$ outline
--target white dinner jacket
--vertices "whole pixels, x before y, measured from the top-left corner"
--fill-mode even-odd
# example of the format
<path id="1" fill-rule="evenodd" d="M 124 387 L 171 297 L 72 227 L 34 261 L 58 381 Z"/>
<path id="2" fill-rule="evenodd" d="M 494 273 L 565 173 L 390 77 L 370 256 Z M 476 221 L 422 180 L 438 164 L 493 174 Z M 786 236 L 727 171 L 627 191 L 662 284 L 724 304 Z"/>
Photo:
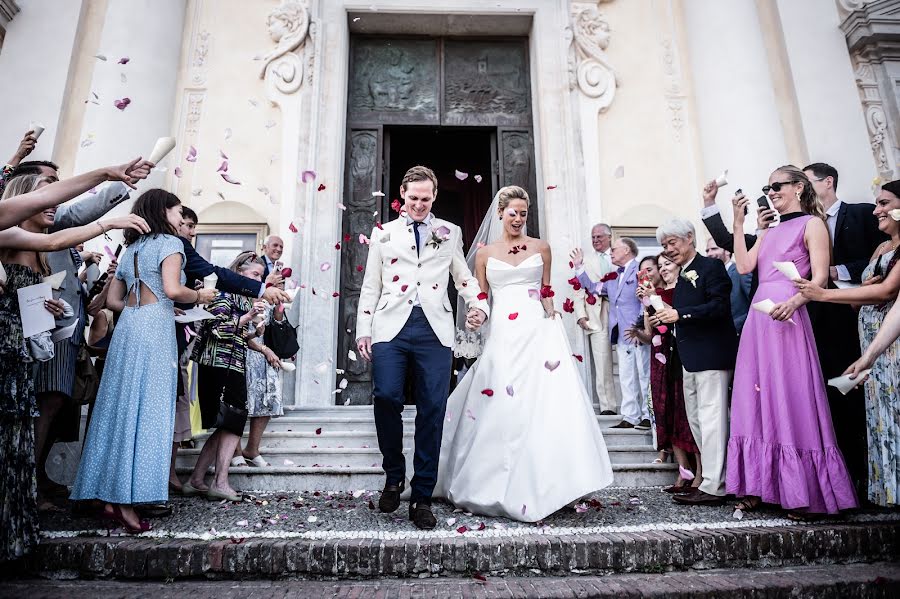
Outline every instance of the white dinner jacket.
<path id="1" fill-rule="evenodd" d="M 417 253 L 415 238 L 411 225 L 402 216 L 372 231 L 365 273 L 358 304 L 356 338 L 371 336 L 373 344 L 392 340 L 400 331 L 409 318 L 417 291 L 420 304 L 435 334 L 444 346 L 451 347 L 454 339 L 455 327 L 451 304 L 447 294 L 448 272 L 452 277 L 457 290 L 469 309 L 477 307 L 489 315 L 488 301 L 478 299 L 479 284 L 468 268 L 463 252 L 462 233 L 459 227 L 442 219 L 434 218 L 431 222 L 432 233 L 442 226 L 450 230 L 448 238 L 436 247 L 431 234 L 421 241 L 421 252 Z"/>
<path id="2" fill-rule="evenodd" d="M 601 324 L 601 319 L 602 305 L 603 301 L 607 301 L 605 297 L 600 298 L 592 305 L 585 302 L 586 296 L 583 288 L 575 292 L 574 306 L 576 321 L 586 317 L 590 326 L 591 324 L 591 330 L 586 332 L 590 335 L 606 330 L 606 326 Z M 583 266 L 586 273 L 592 281 L 598 282 L 611 270 L 604 270 L 602 267 L 595 250 L 591 250 L 585 253 Z"/>

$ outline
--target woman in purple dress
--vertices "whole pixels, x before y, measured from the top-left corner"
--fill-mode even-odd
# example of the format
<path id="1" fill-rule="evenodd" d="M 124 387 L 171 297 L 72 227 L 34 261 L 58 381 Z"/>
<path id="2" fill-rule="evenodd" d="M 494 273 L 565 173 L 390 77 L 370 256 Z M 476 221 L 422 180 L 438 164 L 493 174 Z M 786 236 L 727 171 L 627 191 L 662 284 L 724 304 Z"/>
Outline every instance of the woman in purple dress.
<path id="1" fill-rule="evenodd" d="M 741 274 L 758 269 L 759 286 L 752 300 L 754 304 L 770 299 L 774 304 L 768 314 L 751 309 L 741 336 L 734 381 L 726 481 L 727 492 L 745 498 L 736 506 L 744 511 L 756 508 L 761 502 L 777 504 L 789 511 L 789 516 L 795 519 L 857 507 L 857 498 L 842 455 L 836 443 L 823 378 L 804 297 L 796 291 L 792 281 L 775 267 L 774 262 L 793 262 L 800 274 L 822 287 L 827 281 L 830 259 L 830 241 L 822 207 L 805 173 L 793 166 L 784 166 L 773 172 L 763 190 L 780 216 L 780 223 L 762 232 L 753 248 L 747 249 L 743 233 L 744 209 L 749 201 L 740 194 L 735 200 L 734 221 L 735 261 Z"/>

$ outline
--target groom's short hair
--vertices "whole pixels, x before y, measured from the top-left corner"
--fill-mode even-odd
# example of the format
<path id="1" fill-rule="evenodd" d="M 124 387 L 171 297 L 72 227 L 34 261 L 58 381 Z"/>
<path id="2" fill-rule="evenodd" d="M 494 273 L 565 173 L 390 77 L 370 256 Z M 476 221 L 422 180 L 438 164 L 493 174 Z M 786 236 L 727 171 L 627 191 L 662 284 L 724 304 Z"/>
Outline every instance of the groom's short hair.
<path id="1" fill-rule="evenodd" d="M 433 171 L 427 167 L 418 165 L 410 168 L 405 174 L 401 182 L 401 186 L 404 191 L 407 189 L 407 184 L 412 182 L 427 181 L 431 181 L 433 185 L 433 191 L 437 193 L 438 184 L 437 179 Z"/>

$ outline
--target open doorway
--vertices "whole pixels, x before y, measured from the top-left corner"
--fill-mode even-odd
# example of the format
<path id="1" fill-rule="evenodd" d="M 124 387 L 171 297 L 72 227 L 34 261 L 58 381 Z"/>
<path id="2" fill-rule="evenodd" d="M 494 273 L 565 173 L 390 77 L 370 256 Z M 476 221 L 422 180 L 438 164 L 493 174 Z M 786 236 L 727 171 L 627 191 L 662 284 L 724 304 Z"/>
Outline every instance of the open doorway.
<path id="1" fill-rule="evenodd" d="M 433 169 L 438 179 L 438 196 L 433 208 L 435 216 L 460 226 L 463 232 L 464 252 L 467 252 L 491 202 L 495 188 L 496 128 L 427 127 L 398 126 L 385 128 L 386 191 L 390 199 L 399 198 L 400 183 L 406 171 L 412 166 L 423 165 Z M 469 175 L 462 180 L 455 175 L 457 171 Z M 451 288 L 451 296 L 455 296 L 455 290 Z"/>

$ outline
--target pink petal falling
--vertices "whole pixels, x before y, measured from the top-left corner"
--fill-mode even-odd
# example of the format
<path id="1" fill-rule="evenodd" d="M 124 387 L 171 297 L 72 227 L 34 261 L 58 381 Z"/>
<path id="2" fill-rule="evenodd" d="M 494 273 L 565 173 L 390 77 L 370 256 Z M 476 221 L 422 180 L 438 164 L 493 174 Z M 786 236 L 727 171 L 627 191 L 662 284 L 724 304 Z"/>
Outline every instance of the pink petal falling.
<path id="1" fill-rule="evenodd" d="M 131 102 L 130 98 L 126 97 L 114 101 L 115 107 L 121 111 L 124 111 L 125 109 Z"/>
<path id="2" fill-rule="evenodd" d="M 129 63 L 130 59 L 129 57 L 123 57 L 121 58 L 120 58 L 117 64 L 124 65 Z"/>
<path id="3" fill-rule="evenodd" d="M 661 363 L 661 364 L 665 364 L 667 363 L 667 359 L 665 355 L 661 353 L 658 353 L 654 355 L 655 359 Z"/>
<path id="4" fill-rule="evenodd" d="M 689 470 L 684 468 L 683 466 L 679 465 L 679 473 L 682 479 L 686 481 L 692 481 L 695 477 L 693 472 Z"/>
<path id="5" fill-rule="evenodd" d="M 654 347 L 658 347 L 662 345 L 662 340 L 660 335 L 654 335 L 652 339 L 652 344 Z"/>
<path id="6" fill-rule="evenodd" d="M 309 170 L 304 170 L 301 175 L 301 180 L 304 184 L 315 180 L 317 175 L 315 171 Z"/>
<path id="7" fill-rule="evenodd" d="M 462 181 L 468 178 L 469 174 L 458 170 L 455 170 L 455 176 L 458 180 Z"/>
<path id="8" fill-rule="evenodd" d="M 228 161 L 226 160 L 224 161 L 222 161 L 222 162 L 217 170 L 217 172 L 222 173 L 224 173 L 228 171 Z"/>
<path id="9" fill-rule="evenodd" d="M 552 372 L 553 371 L 560 365 L 560 361 L 546 361 L 544 365 L 544 367 L 548 370 Z"/>
<path id="10" fill-rule="evenodd" d="M 221 173 L 221 176 L 223 180 L 230 184 L 236 185 L 240 185 L 242 184 L 238 181 L 234 179 L 226 173 Z"/>
<path id="11" fill-rule="evenodd" d="M 186 156 L 185 160 L 189 162 L 196 162 L 197 156 L 197 149 L 192 145 L 191 145 Z"/>
<path id="12" fill-rule="evenodd" d="M 506 388 L 506 392 L 510 397 L 514 396 L 514 390 L 512 385 L 508 385 Z"/>

